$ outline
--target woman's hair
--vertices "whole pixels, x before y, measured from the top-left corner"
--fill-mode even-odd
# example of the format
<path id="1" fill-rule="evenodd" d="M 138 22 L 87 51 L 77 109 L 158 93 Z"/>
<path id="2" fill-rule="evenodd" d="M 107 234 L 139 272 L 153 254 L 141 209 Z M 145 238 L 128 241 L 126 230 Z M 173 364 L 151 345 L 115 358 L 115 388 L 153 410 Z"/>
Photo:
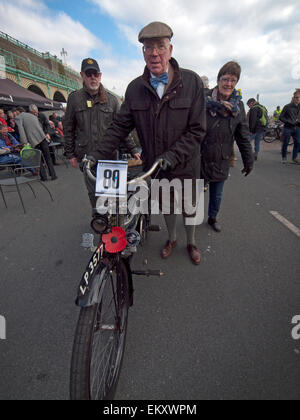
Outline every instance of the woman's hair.
<path id="1" fill-rule="evenodd" d="M 219 81 L 223 75 L 228 74 L 230 74 L 236 76 L 238 80 L 239 80 L 241 72 L 241 68 L 239 64 L 237 62 L 231 61 L 222 66 L 222 67 L 219 71 L 217 79 Z"/>

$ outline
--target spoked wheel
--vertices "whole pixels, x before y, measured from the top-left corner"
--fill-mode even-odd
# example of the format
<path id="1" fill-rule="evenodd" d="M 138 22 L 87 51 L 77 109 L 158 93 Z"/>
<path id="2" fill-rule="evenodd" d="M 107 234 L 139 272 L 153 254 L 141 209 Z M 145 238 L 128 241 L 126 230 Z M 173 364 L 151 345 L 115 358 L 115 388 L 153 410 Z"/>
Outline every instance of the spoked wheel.
<path id="1" fill-rule="evenodd" d="M 89 307 L 81 309 L 77 326 L 74 342 L 71 366 L 70 389 L 70 396 L 71 400 L 99 400 L 112 399 L 114 396 L 122 362 L 125 345 L 129 304 L 128 283 L 128 277 L 126 268 L 122 260 L 120 260 L 117 268 L 110 270 L 106 267 L 100 290 L 99 304 Z"/>
<path id="2" fill-rule="evenodd" d="M 273 129 L 267 129 L 264 133 L 263 140 L 268 143 L 271 143 L 275 141 L 277 137 L 277 133 L 276 133 L 275 129 L 271 128 Z"/>

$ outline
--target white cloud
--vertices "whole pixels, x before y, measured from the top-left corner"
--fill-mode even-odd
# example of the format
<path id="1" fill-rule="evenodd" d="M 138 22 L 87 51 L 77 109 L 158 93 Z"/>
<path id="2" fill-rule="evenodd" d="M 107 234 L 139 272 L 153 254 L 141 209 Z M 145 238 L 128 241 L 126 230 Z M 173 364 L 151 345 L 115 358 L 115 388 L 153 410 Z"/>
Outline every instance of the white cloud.
<path id="1" fill-rule="evenodd" d="M 103 76 L 103 82 L 110 89 L 115 88 L 116 93 L 123 94 L 128 83 L 142 73 L 144 65 L 141 49 L 137 36 L 143 26 L 154 20 L 164 21 L 172 27 L 173 31 L 174 56 L 182 67 L 189 68 L 197 72 L 201 75 L 206 74 L 214 85 L 219 68 L 226 62 L 233 59 L 239 61 L 242 67 L 242 75 L 239 85 L 243 92 L 245 99 L 260 93 L 262 103 L 271 109 L 279 103 L 282 105 L 290 100 L 294 88 L 300 86 L 300 15 L 299 0 L 244 0 L 240 2 L 233 0 L 188 0 L 90 0 L 82 1 L 82 5 L 97 6 L 102 18 L 107 15 L 113 20 L 122 40 L 135 47 L 131 51 L 131 58 L 128 58 L 128 49 L 105 43 L 81 23 L 79 17 L 76 21 L 63 12 L 55 12 L 47 7 L 44 0 L 16 0 L 10 3 L 0 0 L 0 14 L 6 18 L 2 19 L 1 30 L 41 51 L 49 51 L 59 57 L 63 46 L 68 53 L 68 63 L 79 71 L 82 58 L 91 55 L 99 61 Z M 98 19 L 94 9 L 90 19 Z"/>
<path id="2" fill-rule="evenodd" d="M 113 18 L 118 26 L 130 43 L 138 45 L 137 34 L 144 25 L 155 20 L 163 21 L 169 24 L 174 32 L 174 56 L 183 67 L 191 68 L 201 74 L 207 74 L 213 84 L 219 69 L 225 62 L 234 59 L 240 62 L 242 69 L 242 76 L 240 84 L 244 93 L 244 99 L 260 93 L 261 101 L 271 108 L 275 106 L 279 100 L 289 101 L 296 84 L 300 85 L 299 75 L 300 59 L 300 15 L 299 0 L 244 0 L 240 2 L 233 0 L 213 0 L 209 1 L 203 0 L 154 0 L 150 2 L 142 0 L 90 0 L 98 5 L 102 13 L 106 13 Z"/>
<path id="3" fill-rule="evenodd" d="M 77 69 L 79 68 L 79 63 L 83 56 L 87 56 L 91 49 L 97 48 L 104 49 L 106 48 L 102 42 L 79 22 L 72 19 L 63 12 L 58 13 L 54 15 L 42 2 L 34 0 L 17 0 L 13 3 L 9 4 L 0 0 L 0 15 L 5 16 L 2 20 L 1 29 L 2 31 L 40 51 L 44 52 L 48 51 L 59 57 L 63 46 L 71 58 L 70 64 Z M 24 8 L 24 2 L 26 7 Z"/>

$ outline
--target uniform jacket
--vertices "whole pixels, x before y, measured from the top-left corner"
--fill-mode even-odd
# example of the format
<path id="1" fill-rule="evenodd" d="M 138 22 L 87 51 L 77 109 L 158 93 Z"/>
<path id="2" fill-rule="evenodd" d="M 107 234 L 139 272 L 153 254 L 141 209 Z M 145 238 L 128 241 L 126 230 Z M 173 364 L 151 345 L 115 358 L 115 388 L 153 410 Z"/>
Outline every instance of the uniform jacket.
<path id="1" fill-rule="evenodd" d="M 99 142 L 100 144 L 106 130 L 114 118 L 119 109 L 119 105 L 116 97 L 107 91 L 100 85 L 99 93 L 94 100 L 84 88 L 75 92 L 71 93 L 68 99 L 67 108 L 63 122 L 65 141 L 65 151 L 66 155 L 69 159 L 75 157 L 81 160 L 85 154 L 89 155 L 93 155 Z M 131 153 L 137 153 L 138 151 L 135 144 L 132 139 L 126 140 L 128 151 Z"/>
<path id="2" fill-rule="evenodd" d="M 25 144 L 28 143 L 33 147 L 35 147 L 42 142 L 45 138 L 45 134 L 42 129 L 37 117 L 31 113 L 23 112 L 15 118 L 15 122 L 17 123 L 20 135 L 20 142 Z"/>
<path id="3" fill-rule="evenodd" d="M 253 166 L 253 154 L 249 138 L 250 134 L 244 107 L 243 102 L 239 101 L 240 112 L 235 117 L 231 114 L 227 118 L 217 114 L 214 118 L 208 110 L 207 113 L 207 133 L 202 144 L 201 159 L 201 165 L 202 177 L 207 181 L 218 182 L 226 180 L 228 177 L 234 141 L 235 139 L 239 148 L 242 158 L 245 167 Z M 211 96 L 213 90 L 209 90 L 208 96 Z"/>
<path id="4" fill-rule="evenodd" d="M 150 72 L 146 66 L 144 74 L 131 82 L 128 87 L 125 96 L 125 100 L 114 122 L 109 128 L 97 150 L 96 157 L 109 158 L 113 150 L 117 148 L 121 139 L 127 136 L 130 131 L 136 128 L 142 149 L 142 157 L 145 169 L 149 168 L 160 155 L 165 154 L 176 168 L 166 174 L 170 178 L 200 178 L 200 144 L 204 137 L 206 126 L 203 84 L 199 76 L 192 71 L 179 68 L 178 63 L 173 58 L 169 61 L 173 71 L 173 77 L 171 83 L 166 89 L 161 100 L 149 82 Z"/>
<path id="5" fill-rule="evenodd" d="M 300 127 L 300 104 L 298 105 L 292 102 L 292 103 L 285 105 L 280 115 L 279 119 L 284 123 L 286 128 L 295 128 L 296 126 Z"/>

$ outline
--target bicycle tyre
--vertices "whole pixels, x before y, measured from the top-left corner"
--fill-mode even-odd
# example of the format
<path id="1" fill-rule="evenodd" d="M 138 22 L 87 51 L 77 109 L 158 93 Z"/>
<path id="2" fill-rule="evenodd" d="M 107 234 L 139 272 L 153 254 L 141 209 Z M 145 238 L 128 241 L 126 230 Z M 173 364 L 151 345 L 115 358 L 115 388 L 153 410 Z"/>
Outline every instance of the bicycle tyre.
<path id="1" fill-rule="evenodd" d="M 73 348 L 71 365 L 70 386 L 70 400 L 106 400 L 113 399 L 115 392 L 121 368 L 124 353 L 126 338 L 128 315 L 129 302 L 128 275 L 124 262 L 120 260 L 118 265 L 120 274 L 117 277 L 116 268 L 112 270 L 104 268 L 107 272 L 103 279 L 99 304 L 94 305 L 90 307 L 81 308 L 75 334 Z M 95 368 L 95 361 L 100 358 L 99 363 Z"/>
<path id="2" fill-rule="evenodd" d="M 264 132 L 263 139 L 266 143 L 271 143 L 275 141 L 277 136 L 277 134 L 275 130 L 273 129 L 271 129 Z"/>

